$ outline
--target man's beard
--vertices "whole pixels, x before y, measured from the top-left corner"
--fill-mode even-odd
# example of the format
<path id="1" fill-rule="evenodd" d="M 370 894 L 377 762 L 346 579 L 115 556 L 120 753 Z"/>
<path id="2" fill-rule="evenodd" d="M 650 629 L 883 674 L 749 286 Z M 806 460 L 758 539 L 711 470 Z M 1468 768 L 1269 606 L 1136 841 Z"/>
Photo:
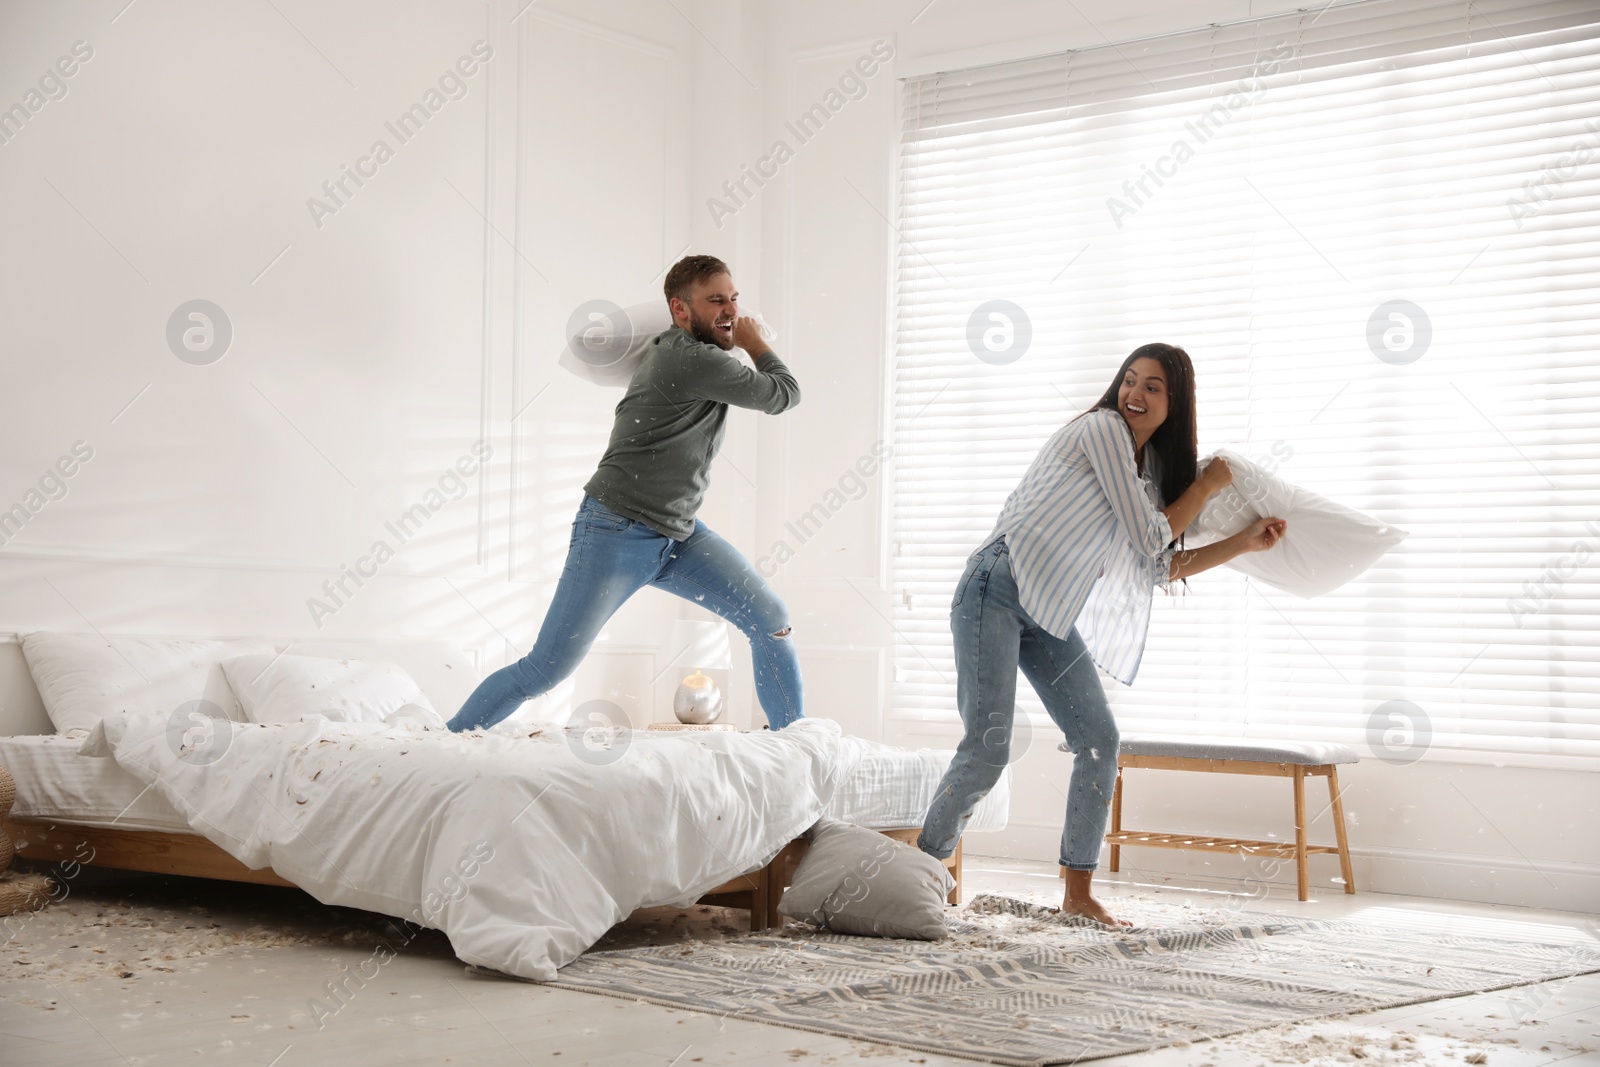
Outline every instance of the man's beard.
<path id="1" fill-rule="evenodd" d="M 728 351 L 734 346 L 730 335 L 725 342 L 715 329 L 715 317 L 703 319 L 691 310 L 691 318 L 688 332 L 696 340 L 702 343 L 709 343 Z"/>

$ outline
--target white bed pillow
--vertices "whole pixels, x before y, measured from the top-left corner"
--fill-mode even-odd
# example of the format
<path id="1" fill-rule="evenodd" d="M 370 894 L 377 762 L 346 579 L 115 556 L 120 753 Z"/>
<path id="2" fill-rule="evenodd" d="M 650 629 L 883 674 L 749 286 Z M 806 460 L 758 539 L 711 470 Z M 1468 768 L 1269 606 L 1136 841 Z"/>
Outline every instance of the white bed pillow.
<path id="1" fill-rule="evenodd" d="M 234 658 L 223 662 L 223 671 L 243 706 L 246 721 L 263 724 L 293 723 L 313 715 L 344 722 L 382 722 L 404 707 L 412 706 L 432 715 L 437 720 L 438 714 L 407 671 L 394 663 L 291 655 L 258 654 Z"/>
<path id="2" fill-rule="evenodd" d="M 559 365 L 570 372 L 598 385 L 625 388 L 630 382 L 649 344 L 674 324 L 664 299 L 657 299 L 607 313 L 598 310 L 594 312 L 589 325 L 574 333 L 558 358 Z M 769 345 L 777 342 L 776 332 L 756 313 L 752 313 Z M 737 347 L 728 352 L 730 356 L 753 368 L 751 356 Z"/>
<path id="3" fill-rule="evenodd" d="M 121 711 L 154 711 L 169 715 L 188 702 L 207 701 L 216 711 L 202 705 L 202 711 L 243 722 L 243 711 L 221 669 L 222 660 L 252 652 L 271 652 L 271 646 L 263 642 L 145 638 L 40 631 L 22 636 L 21 643 L 26 661 L 52 723 L 60 733 L 94 728 L 106 714 Z"/>
<path id="4" fill-rule="evenodd" d="M 446 719 L 430 705 L 424 704 L 409 703 L 384 716 L 384 722 L 388 725 L 408 729 L 443 730 L 448 728 Z"/>
<path id="5" fill-rule="evenodd" d="M 1233 535 L 1260 518 L 1275 517 L 1287 520 L 1285 537 L 1271 550 L 1241 554 L 1226 565 L 1282 590 L 1306 598 L 1326 595 L 1366 571 L 1374 562 L 1408 536 L 1407 532 L 1308 490 L 1297 487 L 1232 451 L 1218 448 L 1215 452 L 1229 463 L 1234 482 L 1209 500 L 1190 529 L 1187 547 L 1195 547 Z"/>
<path id="6" fill-rule="evenodd" d="M 339 660 L 380 661 L 398 663 L 419 687 L 435 708 L 452 710 L 460 707 L 477 688 L 481 678 L 475 657 L 459 646 L 430 639 L 394 639 L 345 638 L 336 640 L 297 640 L 280 650 L 297 655 Z"/>

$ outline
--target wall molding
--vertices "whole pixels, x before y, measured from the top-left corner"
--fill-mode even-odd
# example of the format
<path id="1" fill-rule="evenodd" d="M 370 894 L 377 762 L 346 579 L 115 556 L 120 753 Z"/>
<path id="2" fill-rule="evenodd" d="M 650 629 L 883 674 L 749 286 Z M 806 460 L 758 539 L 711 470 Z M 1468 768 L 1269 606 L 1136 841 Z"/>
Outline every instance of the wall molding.
<path id="1" fill-rule="evenodd" d="M 145 552 L 130 552 L 65 545 L 50 547 L 41 546 L 19 549 L 8 546 L 0 549 L 0 566 L 9 560 L 90 565 L 117 565 L 159 568 L 178 568 L 229 571 L 260 571 L 288 573 L 336 574 L 340 566 L 349 560 L 323 561 L 297 560 L 266 556 L 225 556 L 163 551 Z M 438 578 L 462 578 L 462 568 L 423 568 L 386 563 L 372 581 L 379 577 Z"/>
<path id="2" fill-rule="evenodd" d="M 650 54 L 657 57 L 670 60 L 676 56 L 676 48 L 577 16 L 565 14 L 534 6 L 524 8 L 526 14 L 550 25 L 573 30 L 595 38 Z"/>
<path id="3" fill-rule="evenodd" d="M 482 304 L 479 407 L 479 442 L 492 442 L 493 365 L 495 330 L 495 304 L 494 235 L 490 221 L 496 211 L 496 184 L 498 100 L 501 93 L 490 90 L 486 95 L 484 122 L 484 176 L 483 195 L 484 211 L 482 277 Z M 479 464 L 477 479 L 477 519 L 475 561 L 480 570 L 486 565 L 491 481 L 489 470 L 493 456 Z M 495 9 L 493 4 L 485 6 L 485 39 L 498 45 L 503 42 L 496 28 Z M 500 74 L 497 69 L 491 72 L 491 79 Z"/>
<path id="4" fill-rule="evenodd" d="M 777 576 L 785 581 L 823 587 L 848 585 L 851 577 L 870 579 L 887 602 L 892 595 L 890 567 L 890 460 L 884 460 L 872 491 L 876 548 L 868 575 L 804 577 L 780 569 Z M 788 52 L 781 114 L 765 116 L 768 121 L 776 118 L 779 126 L 792 119 L 809 100 L 801 97 L 800 87 L 802 70 L 831 61 L 849 62 L 870 51 L 873 44 L 883 36 L 857 38 Z M 780 308 L 789 321 L 794 321 L 796 304 L 796 226 L 798 173 L 785 171 L 781 177 L 778 229 L 782 239 L 781 276 L 779 282 Z M 893 321 L 895 246 L 890 238 L 884 259 L 888 280 L 884 292 L 883 352 L 885 356 L 878 375 L 879 440 L 891 441 Z M 780 420 L 776 460 L 783 472 L 778 493 L 781 517 L 794 515 L 793 479 L 787 476 L 795 445 L 789 422 Z M 888 154 L 884 205 L 892 210 L 894 182 L 898 169 L 898 153 L 886 146 Z M 892 111 L 900 88 L 889 67 L 893 60 L 883 64 Z M 768 529 L 781 529 L 782 517 L 767 528 L 757 522 L 758 542 L 768 536 Z M 885 725 L 883 706 L 877 715 L 880 726 Z"/>
<path id="5" fill-rule="evenodd" d="M 870 51 L 871 47 L 877 40 L 888 38 L 883 35 L 873 37 L 864 37 L 791 51 L 790 56 L 792 70 L 801 64 L 842 57 L 854 58 L 864 51 Z M 793 104 L 791 83 L 791 105 Z"/>
<path id="6" fill-rule="evenodd" d="M 675 86 L 678 49 L 582 18 L 528 6 L 522 8 L 531 21 L 515 30 L 516 70 L 514 137 L 514 176 L 510 230 L 517 250 L 523 247 L 523 229 L 532 212 L 528 199 L 529 175 L 534 165 L 525 131 L 527 115 L 534 105 L 528 100 L 530 59 L 532 19 L 646 55 L 665 64 L 663 80 L 670 88 Z M 520 555 L 522 539 L 518 536 L 523 504 L 523 454 L 528 435 L 525 420 L 515 417 L 508 427 L 509 438 L 506 573 L 508 583 L 535 582 L 542 580 L 523 576 L 528 566 Z M 523 371 L 527 332 L 522 296 L 525 274 L 521 255 L 514 255 L 512 266 L 511 306 L 511 403 L 518 408 L 533 401 L 522 399 L 526 388 Z M 671 225 L 664 205 L 662 227 Z M 662 129 L 664 141 L 669 131 Z"/>
<path id="7" fill-rule="evenodd" d="M 476 665 L 483 657 L 488 640 L 469 642 L 444 641 L 433 637 L 396 636 L 392 633 L 378 634 L 357 634 L 265 635 L 258 633 L 131 632 L 118 630 L 107 633 L 101 630 L 53 628 L 47 632 L 100 637 L 106 639 L 254 642 L 288 646 L 317 644 L 332 645 L 343 643 L 409 645 L 424 644 L 450 648 L 472 659 Z M 23 637 L 40 630 L 0 629 L 0 646 L 20 645 Z"/>

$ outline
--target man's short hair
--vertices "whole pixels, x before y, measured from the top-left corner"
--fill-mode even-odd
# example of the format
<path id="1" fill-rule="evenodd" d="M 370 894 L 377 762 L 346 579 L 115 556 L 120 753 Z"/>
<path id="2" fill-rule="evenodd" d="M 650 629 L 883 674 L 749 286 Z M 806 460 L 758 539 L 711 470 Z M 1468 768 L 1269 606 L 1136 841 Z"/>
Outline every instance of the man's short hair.
<path id="1" fill-rule="evenodd" d="M 668 270 L 664 283 L 664 292 L 669 304 L 674 297 L 687 301 L 691 286 L 722 274 L 730 273 L 726 264 L 718 258 L 708 255 L 690 255 L 681 259 Z"/>

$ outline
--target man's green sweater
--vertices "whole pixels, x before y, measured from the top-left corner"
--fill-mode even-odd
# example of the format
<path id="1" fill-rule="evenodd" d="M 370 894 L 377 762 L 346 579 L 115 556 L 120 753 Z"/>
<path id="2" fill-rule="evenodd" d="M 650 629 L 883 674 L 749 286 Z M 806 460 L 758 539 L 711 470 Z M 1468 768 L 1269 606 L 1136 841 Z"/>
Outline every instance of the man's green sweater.
<path id="1" fill-rule="evenodd" d="M 776 414 L 798 405 L 800 394 L 797 382 L 784 363 L 770 350 L 756 357 L 754 370 L 714 344 L 700 342 L 676 325 L 653 340 L 616 411 L 609 445 L 585 491 L 610 509 L 677 541 L 688 539 L 709 482 L 709 468 L 722 442 L 728 404 Z"/>

